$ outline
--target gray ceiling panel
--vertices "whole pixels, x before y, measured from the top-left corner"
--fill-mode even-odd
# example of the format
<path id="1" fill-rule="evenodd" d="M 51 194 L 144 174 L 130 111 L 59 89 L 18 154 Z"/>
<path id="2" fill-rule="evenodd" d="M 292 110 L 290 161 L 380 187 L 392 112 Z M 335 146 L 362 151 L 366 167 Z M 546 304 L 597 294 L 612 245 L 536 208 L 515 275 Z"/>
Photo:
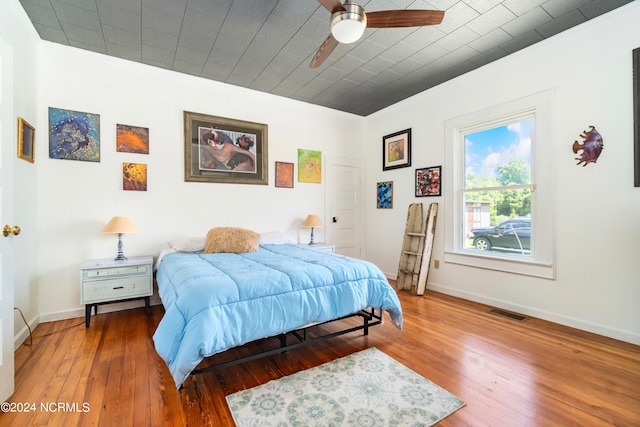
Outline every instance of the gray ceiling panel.
<path id="1" fill-rule="evenodd" d="M 165 49 L 143 43 L 141 49 L 141 56 L 143 62 L 151 65 L 163 64 L 161 68 L 170 68 L 174 61 L 176 52 L 172 50 Z"/>
<path id="2" fill-rule="evenodd" d="M 47 27 L 62 29 L 58 18 L 50 3 L 43 3 L 32 0 L 23 1 L 22 4 L 27 14 L 38 30 L 40 26 L 49 26 Z"/>
<path id="3" fill-rule="evenodd" d="M 59 4 L 63 4 L 76 7 L 82 8 L 93 12 L 97 12 L 97 6 L 95 0 L 51 0 L 55 8 Z"/>
<path id="4" fill-rule="evenodd" d="M 185 12 L 187 8 L 188 0 L 142 0 L 142 6 L 145 8 L 150 8 L 158 10 L 172 15 L 179 16 L 184 16 Z M 136 3 L 140 3 L 140 1 L 120 0 L 122 2 Z"/>
<path id="5" fill-rule="evenodd" d="M 360 4 L 369 12 L 392 9 L 433 9 L 446 11 L 441 25 L 427 27 L 367 29 L 359 41 L 350 45 L 339 44 L 326 61 L 317 69 L 307 67 L 319 47 L 330 34 L 330 13 L 315 0 L 20 0 L 41 39 L 131 60 L 166 69 L 228 83 L 361 115 L 368 115 L 403 99 L 496 60 L 624 5 L 633 0 L 360 0 Z"/>
<path id="6" fill-rule="evenodd" d="M 537 32 L 533 30 L 528 32 L 507 42 L 500 44 L 500 47 L 509 53 L 513 53 L 524 48 L 543 40 L 543 37 Z"/>
<path id="7" fill-rule="evenodd" d="M 178 35 L 156 30 L 151 29 L 143 27 L 142 36 L 142 43 L 145 44 L 173 51 L 175 55 L 178 43 Z"/>
<path id="8" fill-rule="evenodd" d="M 61 2 L 53 3 L 55 14 L 62 23 L 71 23 L 76 26 L 91 29 L 100 29 L 101 23 L 97 10 L 90 10 L 80 7 L 74 6 Z"/>
<path id="9" fill-rule="evenodd" d="M 484 14 L 488 12 L 492 9 L 503 2 L 500 0 L 466 0 L 467 4 L 476 11 L 481 14 Z"/>
<path id="10" fill-rule="evenodd" d="M 529 31 L 547 23 L 554 19 L 542 8 L 538 7 L 530 10 L 524 14 L 520 15 L 515 19 L 501 26 L 507 32 L 514 37 L 521 36 Z"/>
<path id="11" fill-rule="evenodd" d="M 124 9 L 107 5 L 101 6 L 99 12 L 100 19 L 103 26 L 109 25 L 109 26 L 129 31 L 138 34 L 138 38 L 140 38 L 141 30 L 141 22 L 140 15 L 133 14 Z"/>
<path id="12" fill-rule="evenodd" d="M 577 7 L 585 3 L 580 0 L 550 0 L 542 4 L 543 9 L 548 13 L 554 18 L 557 18 L 571 11 L 575 11 Z"/>
<path id="13" fill-rule="evenodd" d="M 129 31 L 106 24 L 103 24 L 102 28 L 105 41 L 106 41 L 108 46 L 113 43 L 140 51 L 141 47 L 141 36 L 140 32 Z"/>
<path id="14" fill-rule="evenodd" d="M 467 24 L 467 27 L 480 35 L 485 35 L 493 31 L 497 28 L 507 23 L 516 18 L 515 14 L 505 7 L 501 5 L 497 5 L 497 6 L 487 11 L 483 14 L 474 19 Z"/>
<path id="15" fill-rule="evenodd" d="M 54 28 L 46 26 L 40 26 L 38 29 L 38 33 L 40 37 L 44 40 L 66 45 L 70 45 L 69 41 L 64 32 L 61 28 Z"/>
<path id="16" fill-rule="evenodd" d="M 481 52 L 489 51 L 502 44 L 513 39 L 514 38 L 499 27 L 491 32 L 484 35 L 473 41 L 469 42 L 469 46 L 478 51 Z"/>
<path id="17" fill-rule="evenodd" d="M 548 0 L 525 0 L 527 1 L 519 0 L 506 0 L 502 3 L 514 13 L 519 16 L 526 14 L 532 10 L 544 4 Z M 584 4 L 585 2 L 581 2 Z"/>
<path id="18" fill-rule="evenodd" d="M 160 10 L 149 8 L 145 8 L 142 12 L 141 19 L 143 31 L 148 29 L 175 35 L 179 35 L 183 24 L 183 18 L 170 14 Z"/>
<path id="19" fill-rule="evenodd" d="M 139 48 L 132 48 L 125 46 L 119 45 L 114 43 L 108 44 L 108 55 L 115 56 L 124 59 L 139 62 L 141 61 L 141 52 Z"/>
<path id="20" fill-rule="evenodd" d="M 577 10 L 573 10 L 545 24 L 538 27 L 536 31 L 545 38 L 547 38 L 580 24 L 586 21 L 583 15 Z"/>
<path id="21" fill-rule="evenodd" d="M 61 22 L 62 28 L 70 42 L 80 42 L 82 44 L 104 49 L 106 45 L 102 31 L 99 29 L 98 31 L 86 28 L 86 27 L 65 22 Z"/>

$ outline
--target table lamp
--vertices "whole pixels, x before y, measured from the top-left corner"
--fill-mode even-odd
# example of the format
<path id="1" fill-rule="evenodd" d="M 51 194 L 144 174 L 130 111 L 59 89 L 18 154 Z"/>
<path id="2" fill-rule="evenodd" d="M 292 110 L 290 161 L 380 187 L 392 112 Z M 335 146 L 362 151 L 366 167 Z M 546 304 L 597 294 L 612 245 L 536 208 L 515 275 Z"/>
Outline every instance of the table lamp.
<path id="1" fill-rule="evenodd" d="M 109 221 L 101 231 L 101 232 L 106 233 L 118 233 L 118 248 L 117 257 L 113 259 L 119 261 L 128 260 L 124 255 L 123 250 L 122 235 L 126 233 L 137 233 L 136 229 L 133 225 L 128 218 L 124 217 L 116 216 Z"/>
<path id="2" fill-rule="evenodd" d="M 313 214 L 311 214 L 307 216 L 302 224 L 303 227 L 310 227 L 311 229 L 311 235 L 309 245 L 311 245 L 315 244 L 314 239 L 314 227 L 322 227 L 323 223 L 319 217 L 320 216 Z"/>

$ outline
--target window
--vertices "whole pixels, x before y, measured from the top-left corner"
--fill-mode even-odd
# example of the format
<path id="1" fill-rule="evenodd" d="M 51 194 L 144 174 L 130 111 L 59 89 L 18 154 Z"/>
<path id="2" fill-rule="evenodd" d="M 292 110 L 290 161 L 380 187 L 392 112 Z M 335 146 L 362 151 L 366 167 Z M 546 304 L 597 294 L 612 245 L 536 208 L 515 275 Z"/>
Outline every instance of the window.
<path id="1" fill-rule="evenodd" d="M 445 194 L 445 206 L 453 213 L 445 218 L 445 261 L 478 267 L 549 278 L 554 278 L 553 254 L 554 188 L 553 91 L 542 93 L 447 121 L 445 125 L 447 177 L 453 188 Z"/>
<path id="2" fill-rule="evenodd" d="M 533 125 L 534 111 L 528 111 L 519 118 L 509 114 L 502 123 L 490 124 L 488 128 L 480 127 L 460 130 L 460 137 L 463 141 L 464 181 L 461 191 L 465 213 L 470 206 L 474 210 L 488 209 L 488 215 L 480 216 L 479 224 L 475 217 L 472 228 L 465 227 L 460 246 L 469 249 L 484 251 L 492 250 L 501 253 L 512 253 L 530 257 L 531 227 L 531 133 Z M 462 221 L 465 226 L 470 222 Z"/>

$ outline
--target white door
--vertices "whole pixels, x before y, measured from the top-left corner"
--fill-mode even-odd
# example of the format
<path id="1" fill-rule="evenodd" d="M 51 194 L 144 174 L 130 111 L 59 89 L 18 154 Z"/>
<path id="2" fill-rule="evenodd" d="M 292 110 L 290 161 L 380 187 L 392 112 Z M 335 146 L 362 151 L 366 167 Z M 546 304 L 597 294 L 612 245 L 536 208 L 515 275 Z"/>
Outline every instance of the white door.
<path id="1" fill-rule="evenodd" d="M 363 168 L 360 161 L 354 160 L 328 157 L 326 161 L 327 168 L 326 177 L 326 191 L 327 209 L 325 218 L 329 224 L 326 224 L 327 242 L 336 246 L 336 253 L 357 258 L 363 258 L 364 214 L 363 196 L 362 192 Z"/>
<path id="2" fill-rule="evenodd" d="M 15 138 L 16 134 L 17 120 L 13 115 L 13 59 L 11 47 L 0 38 L 0 232 L 5 224 L 13 225 L 13 181 L 12 167 L 15 155 L 13 149 L 17 142 Z M 13 235 L 5 236 L 0 233 L 0 383 L 0 402 L 5 402 L 14 392 L 14 351 L 13 338 L 14 334 L 13 309 Z"/>

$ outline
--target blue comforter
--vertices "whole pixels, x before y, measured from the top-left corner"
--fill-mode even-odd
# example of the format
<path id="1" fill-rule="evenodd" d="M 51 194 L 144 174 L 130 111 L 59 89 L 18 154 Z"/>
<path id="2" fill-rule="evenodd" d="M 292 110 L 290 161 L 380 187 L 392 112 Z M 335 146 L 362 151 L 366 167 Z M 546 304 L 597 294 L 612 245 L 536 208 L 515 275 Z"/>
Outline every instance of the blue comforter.
<path id="1" fill-rule="evenodd" d="M 287 244 L 261 245 L 258 252 L 236 254 L 170 253 L 162 258 L 157 271 L 157 282 L 165 313 L 153 337 L 157 352 L 166 362 L 178 388 L 203 358 L 258 339 L 297 329 L 312 323 L 336 319 L 368 307 L 387 310 L 395 327 L 402 328 L 402 311 L 397 295 L 381 271 L 373 263 Z"/>

